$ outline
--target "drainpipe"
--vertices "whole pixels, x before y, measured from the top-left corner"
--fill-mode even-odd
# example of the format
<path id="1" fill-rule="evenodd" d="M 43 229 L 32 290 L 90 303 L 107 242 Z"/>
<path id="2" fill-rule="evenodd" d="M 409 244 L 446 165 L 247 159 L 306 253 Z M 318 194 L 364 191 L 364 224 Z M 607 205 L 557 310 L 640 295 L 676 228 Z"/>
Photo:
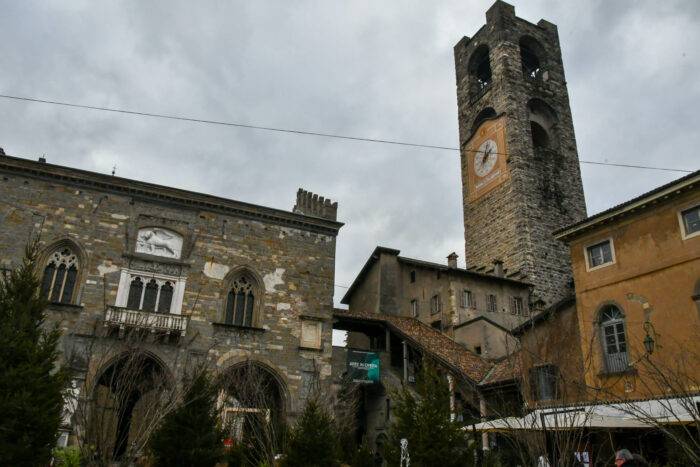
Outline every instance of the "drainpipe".
<path id="1" fill-rule="evenodd" d="M 408 349 L 407 344 L 405 340 L 402 341 L 403 355 L 403 380 L 404 384 L 408 384 Z"/>

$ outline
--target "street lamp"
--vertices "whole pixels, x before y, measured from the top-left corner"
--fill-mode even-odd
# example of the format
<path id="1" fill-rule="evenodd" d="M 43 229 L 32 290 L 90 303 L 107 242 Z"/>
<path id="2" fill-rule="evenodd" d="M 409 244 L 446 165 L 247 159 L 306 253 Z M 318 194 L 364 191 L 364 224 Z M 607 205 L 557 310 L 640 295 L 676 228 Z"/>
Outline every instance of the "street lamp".
<path id="1" fill-rule="evenodd" d="M 648 333 L 644 339 L 643 343 L 647 354 L 650 355 L 654 352 L 655 342 L 653 338 L 652 338 Z"/>
<path id="2" fill-rule="evenodd" d="M 646 335 L 643 341 L 644 346 L 647 356 L 652 354 L 655 348 L 655 341 L 651 334 L 655 334 L 655 332 L 652 323 L 647 320 L 644 324 L 644 328 Z"/>

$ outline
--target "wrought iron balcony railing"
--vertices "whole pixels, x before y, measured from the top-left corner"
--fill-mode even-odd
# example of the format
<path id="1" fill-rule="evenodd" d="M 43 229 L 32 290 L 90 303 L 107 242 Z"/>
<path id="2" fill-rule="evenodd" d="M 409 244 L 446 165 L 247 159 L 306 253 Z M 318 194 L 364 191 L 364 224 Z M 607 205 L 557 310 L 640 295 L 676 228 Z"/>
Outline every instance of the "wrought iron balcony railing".
<path id="1" fill-rule="evenodd" d="M 188 322 L 188 317 L 179 315 L 141 311 L 113 306 L 107 308 L 105 319 L 105 326 L 112 326 L 119 327 L 120 331 L 127 328 L 152 330 L 154 332 L 177 333 L 182 336 L 185 335 Z"/>

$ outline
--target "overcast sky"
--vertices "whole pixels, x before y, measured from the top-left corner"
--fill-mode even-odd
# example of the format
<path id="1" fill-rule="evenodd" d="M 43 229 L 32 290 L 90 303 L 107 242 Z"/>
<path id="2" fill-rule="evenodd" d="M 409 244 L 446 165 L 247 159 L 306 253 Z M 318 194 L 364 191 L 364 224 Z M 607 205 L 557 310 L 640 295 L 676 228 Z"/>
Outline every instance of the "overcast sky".
<path id="1" fill-rule="evenodd" d="M 485 12 L 493 1 L 229 1 L 225 2 L 125 1 L 0 1 L 0 93 L 158 113 L 448 146 L 458 146 L 454 68 L 452 47 L 463 35 L 472 36 L 485 21 Z M 47 161 L 109 174 L 114 164 L 122 176 L 290 210 L 299 186 L 339 201 L 339 220 L 346 223 L 337 242 L 336 284 L 349 285 L 376 244 L 398 248 L 404 255 L 442 262 L 450 251 L 457 251 L 463 264 L 463 229 L 459 156 L 456 152 L 410 148 L 205 125 L 1 100 L 0 145 L 9 154 L 36 159 L 45 153 Z M 696 169 L 700 166 L 697 110 L 700 106 L 700 1 L 597 1 L 515 0 L 516 15 L 536 23 L 541 17 L 558 24 L 580 159 Z M 581 165 L 588 210 L 590 215 L 683 175 L 675 173 Z M 336 303 L 346 289 L 336 287 Z"/>

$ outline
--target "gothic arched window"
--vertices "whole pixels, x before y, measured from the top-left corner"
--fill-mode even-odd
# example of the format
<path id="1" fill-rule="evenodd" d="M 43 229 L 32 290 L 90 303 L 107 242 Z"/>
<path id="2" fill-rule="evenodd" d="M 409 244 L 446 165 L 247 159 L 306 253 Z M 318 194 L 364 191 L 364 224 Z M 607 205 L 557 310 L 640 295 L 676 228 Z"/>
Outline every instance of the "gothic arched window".
<path id="1" fill-rule="evenodd" d="M 134 277 L 131 282 L 129 289 L 129 293 L 127 303 L 127 308 L 137 310 L 139 310 L 141 306 L 141 298 L 143 290 L 143 280 L 139 277 Z"/>
<path id="2" fill-rule="evenodd" d="M 73 303 L 76 293 L 79 262 L 78 256 L 70 247 L 64 246 L 54 251 L 49 257 L 44 268 L 41 289 L 41 295 L 49 301 L 57 303 Z"/>
<path id="3" fill-rule="evenodd" d="M 479 113 L 475 118 L 471 130 L 473 134 L 484 121 L 498 117 L 496 111 L 491 107 L 487 107 L 480 111 Z"/>
<path id="4" fill-rule="evenodd" d="M 555 131 L 557 120 L 556 112 L 545 102 L 536 98 L 530 100 L 527 105 L 529 116 L 531 131 L 532 142 L 533 146 L 536 151 L 549 148 L 555 150 L 557 148 Z"/>
<path id="5" fill-rule="evenodd" d="M 161 279 L 132 275 L 129 285 L 128 296 L 126 300 L 126 308 L 134 310 L 163 313 L 170 313 L 172 305 L 174 292 L 173 282 Z"/>
<path id="6" fill-rule="evenodd" d="M 613 373 L 625 371 L 629 366 L 627 340 L 625 328 L 624 315 L 620 309 L 614 305 L 607 305 L 599 311 L 599 321 L 605 366 L 606 372 Z"/>
<path id="7" fill-rule="evenodd" d="M 241 275 L 232 281 L 227 295 L 224 319 L 225 324 L 253 327 L 254 319 L 254 312 L 256 304 L 256 289 L 255 284 L 251 278 L 246 275 Z"/>
<path id="8" fill-rule="evenodd" d="M 157 311 L 160 313 L 169 313 L 170 311 L 173 295 L 173 285 L 169 282 L 165 282 L 160 289 L 160 293 L 158 301 L 158 306 Z"/>

